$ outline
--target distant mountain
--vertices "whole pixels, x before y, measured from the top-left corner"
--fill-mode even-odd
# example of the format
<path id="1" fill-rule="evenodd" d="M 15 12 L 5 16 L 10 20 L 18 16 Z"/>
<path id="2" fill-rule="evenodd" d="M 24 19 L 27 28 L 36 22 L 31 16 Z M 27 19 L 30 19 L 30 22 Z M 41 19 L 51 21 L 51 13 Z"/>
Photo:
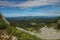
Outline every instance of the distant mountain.
<path id="1" fill-rule="evenodd" d="M 43 20 L 41 21 L 50 20 L 54 20 L 59 17 L 52 17 L 40 16 L 23 16 L 21 17 L 16 17 L 6 18 L 9 22 L 10 20 L 17 21 L 40 21 Z"/>

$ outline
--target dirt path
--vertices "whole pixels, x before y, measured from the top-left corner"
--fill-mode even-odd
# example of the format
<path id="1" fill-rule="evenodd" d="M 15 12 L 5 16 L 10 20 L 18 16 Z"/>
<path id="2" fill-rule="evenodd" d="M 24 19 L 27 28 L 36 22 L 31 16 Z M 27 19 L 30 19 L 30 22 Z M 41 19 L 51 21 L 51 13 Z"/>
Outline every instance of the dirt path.
<path id="1" fill-rule="evenodd" d="M 28 31 L 18 27 L 15 28 L 22 31 L 23 31 L 32 35 L 34 35 L 38 37 L 39 38 L 41 37 L 37 34 L 33 32 Z"/>
<path id="2" fill-rule="evenodd" d="M 41 37 L 47 39 L 60 39 L 60 31 L 58 31 L 52 28 L 44 27 L 41 29 L 40 28 L 41 33 L 40 34 Z"/>
<path id="3" fill-rule="evenodd" d="M 34 35 L 38 37 L 39 38 L 51 40 L 49 39 L 57 40 L 55 39 L 60 39 L 60 32 L 55 32 L 57 31 L 52 28 L 42 27 L 44 28 L 40 29 L 41 33 L 37 34 L 33 32 L 27 31 L 21 28 L 17 27 L 16 26 L 17 29 L 23 31 L 32 35 Z"/>

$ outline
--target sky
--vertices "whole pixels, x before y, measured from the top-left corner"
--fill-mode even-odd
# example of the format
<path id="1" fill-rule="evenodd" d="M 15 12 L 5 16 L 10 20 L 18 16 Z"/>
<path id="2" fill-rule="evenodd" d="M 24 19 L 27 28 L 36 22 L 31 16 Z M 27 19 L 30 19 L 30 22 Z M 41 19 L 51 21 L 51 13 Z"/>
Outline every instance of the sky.
<path id="1" fill-rule="evenodd" d="M 27 16 L 60 16 L 60 0 L 0 0 L 0 12 L 6 17 L 14 17 Z"/>

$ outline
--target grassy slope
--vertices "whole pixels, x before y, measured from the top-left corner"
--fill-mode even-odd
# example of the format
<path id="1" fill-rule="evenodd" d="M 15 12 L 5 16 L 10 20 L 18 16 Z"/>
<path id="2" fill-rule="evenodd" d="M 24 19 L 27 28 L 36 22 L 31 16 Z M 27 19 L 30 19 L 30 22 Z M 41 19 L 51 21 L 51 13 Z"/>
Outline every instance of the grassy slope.
<path id="1" fill-rule="evenodd" d="M 3 25 L 6 26 L 6 30 L 8 34 L 8 35 L 12 35 L 17 36 L 18 40 L 43 40 L 39 38 L 37 38 L 37 37 L 24 32 L 16 29 L 15 27 L 11 25 L 7 25 L 4 21 L 4 20 L 0 18 L 0 29 L 2 25 L 3 27 Z"/>

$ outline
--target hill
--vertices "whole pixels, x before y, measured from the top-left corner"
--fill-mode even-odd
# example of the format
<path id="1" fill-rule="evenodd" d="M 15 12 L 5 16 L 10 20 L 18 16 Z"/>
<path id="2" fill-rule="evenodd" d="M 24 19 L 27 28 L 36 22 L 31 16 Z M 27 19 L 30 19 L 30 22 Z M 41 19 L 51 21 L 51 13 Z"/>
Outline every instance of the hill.
<path id="1" fill-rule="evenodd" d="M 43 40 L 39 38 L 26 32 L 16 29 L 16 26 L 11 25 L 5 18 L 0 12 L 0 40 Z"/>
<path id="2" fill-rule="evenodd" d="M 15 23 L 12 19 L 8 19 L 12 21 L 12 24 L 9 20 L 9 23 L 4 16 L 0 13 L 0 40 L 42 40 L 44 39 L 40 38 L 40 36 L 34 33 L 38 33 L 38 34 L 42 31 L 39 31 L 39 29 L 43 29 L 46 25 L 49 29 L 52 27 L 55 29 L 59 30 L 60 32 L 60 18 L 54 19 L 52 23 L 51 21 L 46 23 L 45 22 L 41 22 L 37 20 L 35 21 L 23 21 L 23 19 L 21 23 L 21 21 L 15 21 Z M 15 19 L 15 18 L 14 17 L 14 19 Z M 19 18 L 18 17 L 18 19 L 19 19 Z M 39 20 L 40 20 L 40 19 L 39 18 Z"/>
<path id="3" fill-rule="evenodd" d="M 14 40 L 13 38 L 16 37 L 10 34 L 8 34 L 9 32 L 7 31 L 8 29 L 11 30 L 11 28 L 8 27 L 11 27 L 8 21 L 5 19 L 5 17 L 0 13 L 0 40 L 12 40 L 12 39 Z M 13 30 L 12 31 L 13 31 Z M 11 36 L 10 36 L 11 35 Z M 11 37 L 12 37 L 12 38 Z M 10 38 L 11 38 L 11 39 Z"/>

